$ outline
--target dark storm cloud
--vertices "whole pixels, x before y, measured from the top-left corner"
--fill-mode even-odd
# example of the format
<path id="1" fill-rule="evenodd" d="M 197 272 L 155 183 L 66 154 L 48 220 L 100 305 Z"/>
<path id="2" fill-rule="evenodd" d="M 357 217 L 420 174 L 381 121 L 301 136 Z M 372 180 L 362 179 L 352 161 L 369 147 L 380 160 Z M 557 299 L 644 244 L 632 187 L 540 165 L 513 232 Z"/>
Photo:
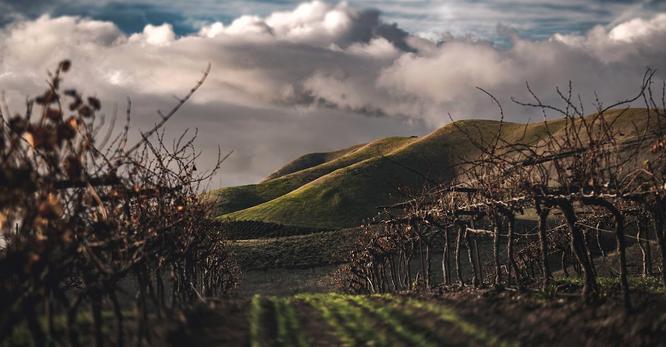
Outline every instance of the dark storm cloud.
<path id="1" fill-rule="evenodd" d="M 384 38 L 395 46 L 404 51 L 414 51 L 414 49 L 407 44 L 406 39 L 410 36 L 407 32 L 398 27 L 397 24 L 391 24 L 383 23 L 380 19 L 381 14 L 379 10 L 371 10 L 363 10 L 359 15 L 357 20 L 353 24 L 348 33 L 343 39 L 342 46 L 347 46 L 356 42 L 368 43 L 372 39 L 378 37 Z"/>

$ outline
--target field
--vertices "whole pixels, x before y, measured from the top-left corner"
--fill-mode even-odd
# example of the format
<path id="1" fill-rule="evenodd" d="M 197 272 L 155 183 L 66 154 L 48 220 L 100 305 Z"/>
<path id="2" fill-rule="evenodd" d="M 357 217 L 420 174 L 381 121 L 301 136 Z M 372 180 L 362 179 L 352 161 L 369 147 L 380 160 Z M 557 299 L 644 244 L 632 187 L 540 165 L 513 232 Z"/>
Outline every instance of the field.
<path id="1" fill-rule="evenodd" d="M 666 302 L 663 289 L 656 277 L 630 276 L 635 313 L 625 315 L 617 272 L 618 260 L 614 252 L 596 258 L 601 293 L 598 301 L 590 306 L 577 297 L 583 282 L 579 277 L 565 277 L 561 268 L 554 267 L 556 280 L 546 290 L 511 288 L 438 287 L 420 292 L 399 294 L 353 295 L 337 292 L 334 273 L 352 245 L 352 240 L 360 234 L 358 228 L 285 237 L 235 241 L 232 246 L 244 271 L 244 277 L 234 298 L 199 307 L 188 314 L 186 320 L 171 337 L 174 343 L 190 341 L 203 345 L 290 346 L 517 346 L 547 345 L 566 346 L 591 345 L 629 345 L 642 346 L 659 345 L 666 334 Z M 634 242 L 627 249 L 629 267 L 634 274 L 640 271 L 640 250 Z M 442 250 L 435 250 L 432 265 L 436 282 L 442 281 L 439 265 Z M 483 243 L 481 247 L 483 260 L 490 262 L 490 245 Z M 520 223 L 529 228 L 533 223 L 527 210 Z M 612 251 L 612 237 L 604 240 Z M 652 250 L 658 264 L 657 245 Z M 415 260 L 413 265 L 415 272 L 418 265 Z M 574 274 L 573 266 L 567 270 Z"/>
<path id="2" fill-rule="evenodd" d="M 213 301 L 198 306 L 175 319 L 169 318 L 154 335 L 154 343 L 171 345 L 212 346 L 410 346 L 520 346 L 551 345 L 555 346 L 614 345 L 650 346 L 663 344 L 662 338 L 666 335 L 666 302 L 663 289 L 655 278 L 631 277 L 637 313 L 626 316 L 623 310 L 618 278 L 603 277 L 598 280 L 603 292 L 598 302 L 592 305 L 585 304 L 572 295 L 582 284 L 578 278 L 559 279 L 545 291 L 526 291 L 462 288 L 406 294 L 353 295 L 330 292 L 330 288 L 321 288 L 325 293 L 313 293 L 311 288 L 294 288 L 294 294 L 276 294 L 279 283 L 274 282 L 269 293 Z M 7 343 L 13 346 L 29 346 L 29 332 L 22 329 L 17 331 Z M 90 336 L 90 316 L 81 315 L 83 337 Z M 56 326 L 57 332 L 61 331 L 63 322 L 58 318 Z M 293 272 L 275 270 L 279 276 Z M 247 292 L 263 292 L 259 287 Z M 105 313 L 105 319 L 112 319 L 110 313 Z M 130 321 L 133 315 L 129 312 L 127 317 Z"/>
<path id="3" fill-rule="evenodd" d="M 561 280 L 553 284 L 550 292 L 498 292 L 494 290 L 460 290 L 437 294 L 403 296 L 398 294 L 368 295 L 352 295 L 332 293 L 299 294 L 288 296 L 272 296 L 256 295 L 250 299 L 225 302 L 199 308 L 188 315 L 182 325 L 171 337 L 173 343 L 186 342 L 196 345 L 276 346 L 527 346 L 548 344 L 560 346 L 589 345 L 652 345 L 660 343 L 666 331 L 666 318 L 662 314 L 666 306 L 666 300 L 649 296 L 655 292 L 664 294 L 656 282 L 649 279 L 633 278 L 632 282 L 637 288 L 638 307 L 643 314 L 625 317 L 619 296 L 619 282 L 607 278 L 600 281 L 603 288 L 603 304 L 588 306 L 566 294 L 581 284 L 575 280 Z"/>
<path id="4" fill-rule="evenodd" d="M 244 240 L 261 239 L 276 238 L 292 236 L 305 235 L 319 232 L 328 231 L 327 229 L 314 228 L 310 227 L 299 227 L 273 223 L 258 221 L 232 221 L 223 223 L 218 227 L 224 231 L 226 237 L 232 240 Z"/>
<path id="5" fill-rule="evenodd" d="M 195 342 L 202 345 L 218 344 L 227 345 L 272 346 L 356 346 L 360 345 L 377 346 L 418 346 L 461 345 L 493 345 L 512 346 L 510 342 L 504 341 L 480 327 L 466 320 L 447 305 L 433 301 L 412 299 L 389 295 L 377 296 L 368 296 L 333 294 L 301 294 L 288 297 L 274 297 L 254 296 L 250 303 L 241 304 L 247 322 L 233 322 L 234 326 L 196 327 L 193 335 L 182 337 L 189 340 L 197 335 L 201 338 Z M 233 330 L 238 332 L 232 336 L 227 333 Z M 217 311 L 207 311 L 208 315 Z"/>
<path id="6" fill-rule="evenodd" d="M 312 234 L 273 238 L 242 240 L 238 240 L 231 243 L 231 248 L 235 255 L 236 259 L 243 269 L 248 270 L 275 268 L 306 268 L 327 265 L 339 264 L 345 262 L 355 240 L 358 236 L 358 229 L 345 229 L 335 231 L 311 233 Z"/>

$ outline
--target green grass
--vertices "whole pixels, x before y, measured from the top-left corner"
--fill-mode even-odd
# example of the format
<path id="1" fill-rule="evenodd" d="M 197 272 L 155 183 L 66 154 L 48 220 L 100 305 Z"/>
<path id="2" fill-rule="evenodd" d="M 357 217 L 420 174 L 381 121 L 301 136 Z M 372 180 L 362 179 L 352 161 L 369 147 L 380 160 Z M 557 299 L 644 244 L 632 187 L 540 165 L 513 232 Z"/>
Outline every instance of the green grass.
<path id="1" fill-rule="evenodd" d="M 378 332 L 371 319 L 367 317 L 362 309 L 349 304 L 345 298 L 339 295 L 323 294 L 301 294 L 294 297 L 295 299 L 304 301 L 320 312 L 322 316 L 332 328 L 336 331 L 337 335 L 344 346 L 358 346 L 362 345 L 381 346 L 388 346 L 385 334 L 379 333 Z"/>
<path id="2" fill-rule="evenodd" d="M 275 238 L 291 236 L 304 235 L 325 231 L 325 229 L 306 227 L 300 227 L 271 223 L 260 221 L 230 221 L 226 222 L 220 223 L 219 227 L 224 233 L 227 238 L 231 240 L 247 240 L 258 239 Z"/>
<path id="3" fill-rule="evenodd" d="M 630 292 L 631 291 L 641 292 L 658 295 L 663 295 L 665 291 L 659 277 L 655 276 L 644 277 L 640 275 L 629 275 L 628 278 Z M 605 296 L 618 295 L 621 291 L 620 276 L 598 276 L 596 279 L 600 296 Z M 579 289 L 583 287 L 583 279 L 577 276 L 564 277 L 554 280 L 546 290 L 546 294 L 554 294 L 557 290 L 557 288 L 567 286 Z"/>
<path id="4" fill-rule="evenodd" d="M 275 312 L 275 319 L 277 323 L 278 331 L 277 341 L 279 345 L 284 346 L 305 347 L 309 344 L 306 342 L 299 325 L 294 308 L 290 305 L 290 300 L 286 298 L 272 297 L 270 300 L 274 306 Z"/>
<path id="5" fill-rule="evenodd" d="M 444 305 L 410 298 L 402 300 L 394 296 L 386 295 L 378 295 L 374 296 L 388 300 L 390 306 L 399 309 L 406 310 L 406 312 L 421 311 L 426 311 L 433 314 L 443 321 L 453 325 L 468 336 L 490 346 L 514 346 L 514 344 L 500 339 L 481 327 L 463 318 L 454 310 Z"/>
<path id="6" fill-rule="evenodd" d="M 230 248 L 236 256 L 236 260 L 243 270 L 257 270 L 275 268 L 306 268 L 325 265 L 337 264 L 347 261 L 347 256 L 352 249 L 359 234 L 359 229 L 345 229 L 333 231 L 313 233 L 306 235 L 252 240 L 239 240 L 230 243 Z"/>
<path id="7" fill-rule="evenodd" d="M 455 174 L 453 167 L 462 158 L 471 159 L 479 153 L 463 132 L 467 133 L 477 140 L 482 139 L 487 142 L 493 139 L 498 130 L 499 122 L 484 120 L 465 120 L 450 124 L 428 135 L 418 138 L 391 138 L 374 142 L 330 161 L 251 186 L 227 188 L 215 193 L 223 202 L 218 212 L 221 219 L 244 220 L 255 220 L 287 225 L 330 229 L 357 226 L 365 219 L 376 215 L 378 206 L 387 205 L 407 199 L 410 193 L 416 195 L 432 182 L 444 182 L 451 179 Z M 503 138 L 510 142 L 537 142 L 548 134 L 543 123 L 525 124 L 505 123 L 502 129 Z M 633 133 L 631 122 L 636 121 L 639 127 L 644 127 L 644 112 L 640 110 L 631 110 L 615 125 L 629 135 Z M 559 119 L 549 122 L 550 131 L 559 137 L 565 122 Z"/>
<path id="8" fill-rule="evenodd" d="M 435 341 L 431 341 L 427 335 L 411 330 L 403 323 L 404 315 L 402 315 L 400 311 L 394 310 L 379 303 L 370 301 L 367 296 L 348 296 L 346 299 L 364 308 L 381 319 L 392 331 L 410 344 L 410 346 L 421 347 L 435 347 L 438 345 Z"/>
<path id="9" fill-rule="evenodd" d="M 312 167 L 308 167 L 292 173 L 293 165 L 289 164 L 290 169 L 282 169 L 277 172 L 288 173 L 284 175 L 273 174 L 274 178 L 268 179 L 258 184 L 224 188 L 207 193 L 207 198 L 216 201 L 213 215 L 221 215 L 237 211 L 264 203 L 284 195 L 336 170 L 349 166 L 367 159 L 386 154 L 408 143 L 414 139 L 403 137 L 393 137 L 375 141 L 362 146 L 357 146 L 344 150 L 345 154 Z"/>
<path id="10" fill-rule="evenodd" d="M 262 320 L 261 320 L 263 312 L 262 307 L 262 299 L 260 295 L 255 295 L 252 300 L 250 308 L 249 320 L 250 334 L 250 347 L 261 347 L 261 338 L 262 332 L 261 330 Z"/>
<path id="11" fill-rule="evenodd" d="M 56 345 L 60 342 L 67 341 L 66 331 L 68 322 L 65 314 L 60 314 L 53 317 L 53 336 L 48 336 L 46 317 L 42 316 L 38 317 L 38 321 L 45 335 L 47 340 Z M 81 311 L 76 317 L 76 321 L 80 342 L 85 345 L 92 345 L 94 341 L 93 328 L 93 318 L 90 312 Z M 32 346 L 32 334 L 24 322 L 14 328 L 5 341 L 0 341 L 0 347 L 9 346 Z M 117 330 L 114 312 L 110 310 L 102 310 L 102 330 L 105 335 L 115 339 Z M 135 313 L 133 310 L 125 309 L 123 315 L 126 337 L 134 323 Z"/>
<path id="12" fill-rule="evenodd" d="M 353 152 L 362 147 L 366 144 L 360 144 L 345 149 L 332 152 L 310 153 L 302 156 L 289 163 L 268 176 L 261 182 L 264 182 L 284 176 L 320 165 L 334 160 Z"/>
<path id="13" fill-rule="evenodd" d="M 294 296 L 291 300 L 301 300 L 319 311 L 322 317 L 335 332 L 344 346 L 371 345 L 380 346 L 387 345 L 394 345 L 399 341 L 408 346 L 433 347 L 447 343 L 445 332 L 441 337 L 435 336 L 435 331 L 449 324 L 449 329 L 455 329 L 471 340 L 483 345 L 494 346 L 514 346 L 515 344 L 498 338 L 483 328 L 464 319 L 454 310 L 440 303 L 409 298 L 403 298 L 389 294 L 365 296 L 330 293 L 326 294 L 301 294 Z"/>
<path id="14" fill-rule="evenodd" d="M 301 347 L 318 345 L 347 346 L 398 346 L 431 347 L 446 345 L 514 346 L 512 342 L 503 340 L 492 334 L 485 327 L 477 325 L 458 314 L 456 310 L 434 299 L 420 299 L 387 294 L 381 295 L 352 295 L 336 293 L 301 293 L 291 296 L 267 296 L 255 295 L 247 307 L 247 329 L 225 314 L 238 311 L 226 311 L 224 316 L 219 313 L 221 321 L 216 321 L 207 328 L 194 331 L 195 336 L 202 338 L 210 344 L 214 341 L 225 341 L 226 345 L 242 345 L 254 347 L 271 346 L 288 346 Z M 225 334 L 229 339 L 210 339 L 212 334 Z M 188 341 L 186 336 L 180 341 Z"/>

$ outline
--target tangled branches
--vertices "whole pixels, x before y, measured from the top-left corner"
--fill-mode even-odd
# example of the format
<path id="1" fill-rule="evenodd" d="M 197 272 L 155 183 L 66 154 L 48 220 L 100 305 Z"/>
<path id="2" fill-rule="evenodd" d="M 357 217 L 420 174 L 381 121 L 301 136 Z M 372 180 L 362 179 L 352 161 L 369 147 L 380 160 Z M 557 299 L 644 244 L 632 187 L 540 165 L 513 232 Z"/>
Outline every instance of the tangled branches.
<path id="1" fill-rule="evenodd" d="M 142 138 L 134 144 L 129 144 L 130 106 L 124 131 L 114 135 L 112 124 L 103 134 L 103 117 L 98 115 L 102 104 L 97 98 L 84 96 L 78 90 L 61 90 L 62 77 L 71 67 L 70 61 L 63 61 L 50 76 L 48 88 L 41 96 L 27 102 L 26 113 L 9 118 L 4 113 L 0 127 L 0 322 L 0 341 L 8 338 L 18 329 L 28 329 L 35 345 L 42 346 L 54 341 L 74 346 L 111 343 L 117 345 L 150 342 L 149 318 L 162 315 L 213 295 L 223 294 L 236 285 L 237 270 L 225 247 L 224 239 L 213 223 L 206 219 L 208 207 L 198 199 L 198 186 L 219 168 L 221 157 L 211 172 L 198 174 L 195 162 L 198 155 L 193 146 L 194 138 L 185 133 L 170 146 L 165 143 L 163 126 L 202 84 L 209 70 L 190 92 L 150 130 L 142 133 Z M 83 335 L 80 327 L 83 312 L 89 312 L 93 334 Z M 108 316 L 115 317 L 115 325 L 105 322 Z M 66 324 L 59 328 L 55 322 L 64 320 Z"/>
<path id="2" fill-rule="evenodd" d="M 575 267 L 584 278 L 582 296 L 589 300 L 597 295 L 595 252 L 606 252 L 603 246 L 593 247 L 592 231 L 599 233 L 599 224 L 613 226 L 609 233 L 614 236 L 619 260 L 619 275 L 627 309 L 631 308 L 626 255 L 628 225 L 637 224 L 639 245 L 644 254 L 644 274 L 649 274 L 645 242 L 649 242 L 650 223 L 662 254 L 662 280 L 666 284 L 666 234 L 664 234 L 665 194 L 664 138 L 665 100 L 656 101 L 653 85 L 654 71 L 648 70 L 637 95 L 608 106 L 595 99 L 595 113 L 586 114 L 580 96 L 576 96 L 570 83 L 567 91 L 556 90 L 563 106 L 545 105 L 527 84 L 533 102 L 514 101 L 520 105 L 538 110 L 543 116 L 543 123 L 523 125 L 505 122 L 502 106 L 491 94 L 483 90 L 497 106 L 501 117 L 498 122 L 455 122 L 451 124 L 476 148 L 470 158 L 461 158 L 455 166 L 457 173 L 453 179 L 414 199 L 394 206 L 384 212 L 385 218 L 374 222 L 383 230 L 361 240 L 357 257 L 350 267 L 359 290 L 372 292 L 411 289 L 393 285 L 394 278 L 411 277 L 409 259 L 401 268 L 389 265 L 405 257 L 431 257 L 431 248 L 441 246 L 443 283 L 451 284 L 451 258 L 453 254 L 458 284 L 465 284 L 461 263 L 461 250 L 466 247 L 472 277 L 471 284 L 477 286 L 487 282 L 498 287 L 508 285 L 526 286 L 536 281 L 534 267 L 540 269 L 541 286 L 546 287 L 553 276 L 554 256 L 561 253 L 562 271 L 567 271 L 566 257 L 573 254 Z M 519 217 L 532 214 L 536 220 L 532 232 L 519 234 Z M 418 275 L 425 277 L 422 283 L 431 284 L 430 259 L 420 260 Z M 484 263 L 479 255 L 478 241 L 489 240 L 490 260 Z M 405 244 L 425 245 L 425 251 L 406 252 Z M 635 102 L 644 102 L 643 109 L 629 108 Z M 549 119 L 549 113 L 556 113 L 557 119 Z M 381 277 L 386 268 L 390 275 Z"/>

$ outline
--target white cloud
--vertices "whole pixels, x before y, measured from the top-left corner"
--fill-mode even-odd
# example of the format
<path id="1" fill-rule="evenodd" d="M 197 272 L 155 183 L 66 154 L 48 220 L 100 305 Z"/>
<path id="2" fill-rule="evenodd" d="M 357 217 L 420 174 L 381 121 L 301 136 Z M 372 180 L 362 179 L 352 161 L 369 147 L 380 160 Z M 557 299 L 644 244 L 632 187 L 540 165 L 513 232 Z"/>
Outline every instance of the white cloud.
<path id="1" fill-rule="evenodd" d="M 342 34 L 348 30 L 352 23 L 354 14 L 346 5 L 334 6 L 328 4 L 321 1 L 315 1 L 308 3 L 304 3 L 298 6 L 294 11 L 280 12 L 275 13 L 266 18 L 265 23 L 272 28 L 276 37 L 291 40 L 295 42 L 308 42 L 312 44 L 321 44 L 326 41 L 330 42 L 334 41 Z"/>
<path id="2" fill-rule="evenodd" d="M 633 19 L 615 26 L 609 33 L 610 39 L 626 42 L 630 42 L 642 39 L 651 35 L 657 34 L 663 34 L 666 30 L 666 14 L 660 14 L 651 19 L 647 20 L 640 18 Z"/>
<path id="3" fill-rule="evenodd" d="M 200 34 L 210 37 L 215 37 L 219 35 L 239 36 L 250 35 L 262 35 L 269 36 L 277 40 L 284 40 L 296 43 L 305 43 L 318 46 L 327 46 L 338 41 L 350 28 L 357 14 L 344 4 L 334 6 L 321 1 L 315 1 L 302 4 L 292 11 L 276 12 L 265 18 L 246 15 L 240 17 L 227 26 L 219 21 L 201 28 Z"/>
<path id="4" fill-rule="evenodd" d="M 514 37 L 512 47 L 499 49 L 488 43 L 448 37 L 445 43 L 431 41 L 383 23 L 376 12 L 355 10 L 344 4 L 332 5 L 317 1 L 300 5 L 292 11 L 274 13 L 265 17 L 244 15 L 228 24 L 216 23 L 203 27 L 199 33 L 178 38 L 169 22 L 159 26 L 146 26 L 142 33 L 126 36 L 113 23 L 74 17 L 44 17 L 11 25 L 0 32 L 0 89 L 6 90 L 13 104 L 20 107 L 26 94 L 35 95 L 44 85 L 44 72 L 66 57 L 74 61 L 74 69 L 67 81 L 99 96 L 110 104 L 117 102 L 121 108 L 126 97 L 130 95 L 141 108 L 136 124 L 147 125 L 154 121 L 153 112 L 190 88 L 208 62 L 213 64 L 212 73 L 194 101 L 172 125 L 176 129 L 200 126 L 206 153 L 215 154 L 215 144 L 236 150 L 236 156 L 228 164 L 227 183 L 253 180 L 298 155 L 313 150 L 334 149 L 380 136 L 418 133 L 433 129 L 447 121 L 446 112 L 452 112 L 457 117 L 495 117 L 496 109 L 475 87 L 484 87 L 505 102 L 509 119 L 523 120 L 530 116 L 528 110 L 507 104 L 510 96 L 525 96 L 524 82 L 529 80 L 536 91 L 549 102 L 555 85 L 566 85 L 570 78 L 586 98 L 596 91 L 608 101 L 634 93 L 647 65 L 666 71 L 666 47 L 655 43 L 666 42 L 666 13 L 648 19 L 629 20 L 607 28 L 599 26 L 582 35 L 558 34 L 540 42 Z M 344 137 L 331 135 L 332 130 L 350 135 Z M 362 114 L 380 115 L 384 117 L 366 117 Z"/>
<path id="5" fill-rule="evenodd" d="M 515 69 L 510 58 L 486 44 L 477 44 L 465 42 L 453 42 L 444 45 L 432 55 L 422 56 L 414 54 L 404 55 L 383 71 L 379 81 L 379 85 L 402 94 L 408 94 L 431 100 L 438 103 L 449 103 L 464 97 L 474 86 L 484 86 L 488 88 L 494 88 L 502 81 L 508 80 L 516 76 Z"/>
<path id="6" fill-rule="evenodd" d="M 146 25 L 142 34 L 134 34 L 130 36 L 129 40 L 132 42 L 144 42 L 148 44 L 159 46 L 163 46 L 168 44 L 172 42 L 176 39 L 176 35 L 173 30 L 173 26 L 166 23 L 158 26 L 150 25 Z"/>
<path id="7" fill-rule="evenodd" d="M 349 53 L 372 57 L 380 59 L 394 59 L 401 54 L 400 50 L 384 38 L 376 38 L 367 43 L 356 43 L 350 46 L 347 50 Z"/>

